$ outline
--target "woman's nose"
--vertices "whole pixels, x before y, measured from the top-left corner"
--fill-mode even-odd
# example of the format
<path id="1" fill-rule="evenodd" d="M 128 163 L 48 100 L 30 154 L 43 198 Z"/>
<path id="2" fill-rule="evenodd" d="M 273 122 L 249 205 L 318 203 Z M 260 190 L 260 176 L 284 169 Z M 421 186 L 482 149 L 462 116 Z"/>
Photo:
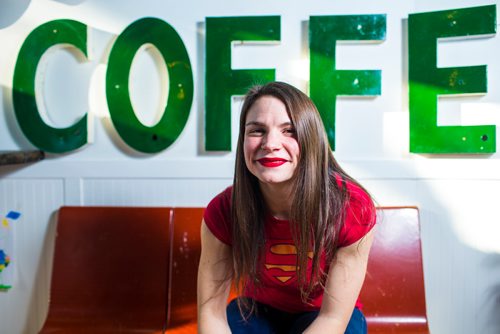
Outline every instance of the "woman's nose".
<path id="1" fill-rule="evenodd" d="M 268 151 L 274 151 L 280 148 L 281 143 L 280 142 L 279 135 L 273 132 L 270 132 L 264 136 L 261 146 L 261 149 Z"/>

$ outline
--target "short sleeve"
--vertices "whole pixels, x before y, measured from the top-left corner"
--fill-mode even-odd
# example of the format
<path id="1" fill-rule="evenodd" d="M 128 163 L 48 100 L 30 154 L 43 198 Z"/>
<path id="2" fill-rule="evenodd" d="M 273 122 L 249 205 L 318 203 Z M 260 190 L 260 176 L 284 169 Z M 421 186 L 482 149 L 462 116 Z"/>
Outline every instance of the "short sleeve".
<path id="1" fill-rule="evenodd" d="M 211 200 L 205 210 L 203 217 L 206 225 L 213 235 L 222 242 L 228 245 L 232 245 L 231 216 L 231 201 L 232 187 L 226 189 Z"/>
<path id="2" fill-rule="evenodd" d="M 349 200 L 346 209 L 344 224 L 339 234 L 338 247 L 346 247 L 358 241 L 370 231 L 374 226 L 376 222 L 376 210 L 370 195 L 359 186 L 350 182 L 346 182 L 345 184 L 349 193 Z"/>

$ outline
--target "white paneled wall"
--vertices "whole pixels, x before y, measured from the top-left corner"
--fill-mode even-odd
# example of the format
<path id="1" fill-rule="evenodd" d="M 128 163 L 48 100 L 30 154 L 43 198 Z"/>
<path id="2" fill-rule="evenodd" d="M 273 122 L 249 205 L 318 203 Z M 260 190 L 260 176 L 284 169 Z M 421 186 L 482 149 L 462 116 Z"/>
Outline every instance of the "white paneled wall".
<path id="1" fill-rule="evenodd" d="M 158 178 L 152 179 L 132 179 L 85 179 L 83 182 L 83 205 L 90 205 L 132 206 L 195 206 L 205 206 L 213 196 L 232 183 L 232 179 L 162 179 Z"/>
<path id="2" fill-rule="evenodd" d="M 20 212 L 22 217 L 12 222 L 12 231 L 15 242 L 11 265 L 15 268 L 13 286 L 8 292 L 0 293 L 0 332 L 5 334 L 28 333 L 37 333 L 40 323 L 44 320 L 47 309 L 51 262 L 51 246 L 54 235 L 53 230 L 54 214 L 59 207 L 64 204 L 64 179 L 0 179 L 0 215 L 4 216 L 8 211 L 13 210 Z"/>

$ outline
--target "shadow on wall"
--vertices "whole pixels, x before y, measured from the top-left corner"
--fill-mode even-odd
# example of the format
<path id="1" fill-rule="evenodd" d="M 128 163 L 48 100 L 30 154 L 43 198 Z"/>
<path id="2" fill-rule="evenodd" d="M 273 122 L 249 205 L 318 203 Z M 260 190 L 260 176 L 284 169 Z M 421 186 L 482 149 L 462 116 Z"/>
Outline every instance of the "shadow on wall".
<path id="1" fill-rule="evenodd" d="M 14 23 L 23 15 L 30 4 L 32 0 L 2 0 L 2 7 L 0 11 L 0 29 L 6 28 Z"/>
<path id="2" fill-rule="evenodd" d="M 58 2 L 69 5 L 78 5 L 86 1 L 87 0 L 54 0 L 52 1 Z"/>
<path id="3" fill-rule="evenodd" d="M 39 264 L 35 275 L 33 291 L 29 302 L 28 317 L 23 333 L 38 333 L 44 322 L 48 312 L 48 308 L 45 304 L 48 302 L 50 295 L 50 288 L 51 270 L 53 261 L 57 224 L 57 210 L 51 214 L 49 219 L 46 232 L 44 238 L 42 251 L 39 258 Z M 40 299 L 44 302 L 44 306 L 40 308 Z M 50 267 L 50 271 L 46 269 Z"/>
<path id="4" fill-rule="evenodd" d="M 486 295 L 484 308 L 489 309 L 486 315 L 487 323 L 487 333 L 495 333 L 495 329 L 496 330 L 500 329 L 500 255 L 497 253 L 492 253 L 485 258 L 484 265 L 486 267 L 491 268 L 491 270 L 495 272 L 496 281 L 499 282 L 485 292 Z"/>

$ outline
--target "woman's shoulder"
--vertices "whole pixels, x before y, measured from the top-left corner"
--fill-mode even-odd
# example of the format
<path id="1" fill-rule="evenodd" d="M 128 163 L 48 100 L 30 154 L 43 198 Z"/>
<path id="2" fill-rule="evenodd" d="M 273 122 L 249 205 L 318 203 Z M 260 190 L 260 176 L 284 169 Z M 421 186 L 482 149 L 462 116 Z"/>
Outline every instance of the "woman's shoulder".
<path id="1" fill-rule="evenodd" d="M 205 210 L 205 215 L 219 212 L 222 213 L 227 212 L 229 213 L 231 209 L 232 193 L 232 189 L 233 189 L 232 185 L 225 189 L 217 195 L 210 201 Z"/>
<path id="2" fill-rule="evenodd" d="M 210 230 L 218 239 L 227 244 L 231 244 L 230 236 L 231 224 L 231 213 L 232 191 L 232 186 L 229 186 L 213 198 L 206 207 L 203 216 L 205 223 Z"/>
<path id="3" fill-rule="evenodd" d="M 334 173 L 332 176 L 335 180 L 339 188 L 347 192 L 348 196 L 348 201 L 350 205 L 354 204 L 367 205 L 372 205 L 373 207 L 373 202 L 371 197 L 369 193 L 358 183 L 351 178 L 346 177 L 338 173 Z"/>
<path id="4" fill-rule="evenodd" d="M 376 210 L 372 199 L 369 193 L 360 185 L 355 181 L 337 174 L 335 177 L 338 185 L 347 192 L 347 201 L 345 206 L 344 219 L 344 223 L 339 240 L 339 247 L 346 246 L 353 243 L 358 240 L 372 229 L 376 222 Z"/>

